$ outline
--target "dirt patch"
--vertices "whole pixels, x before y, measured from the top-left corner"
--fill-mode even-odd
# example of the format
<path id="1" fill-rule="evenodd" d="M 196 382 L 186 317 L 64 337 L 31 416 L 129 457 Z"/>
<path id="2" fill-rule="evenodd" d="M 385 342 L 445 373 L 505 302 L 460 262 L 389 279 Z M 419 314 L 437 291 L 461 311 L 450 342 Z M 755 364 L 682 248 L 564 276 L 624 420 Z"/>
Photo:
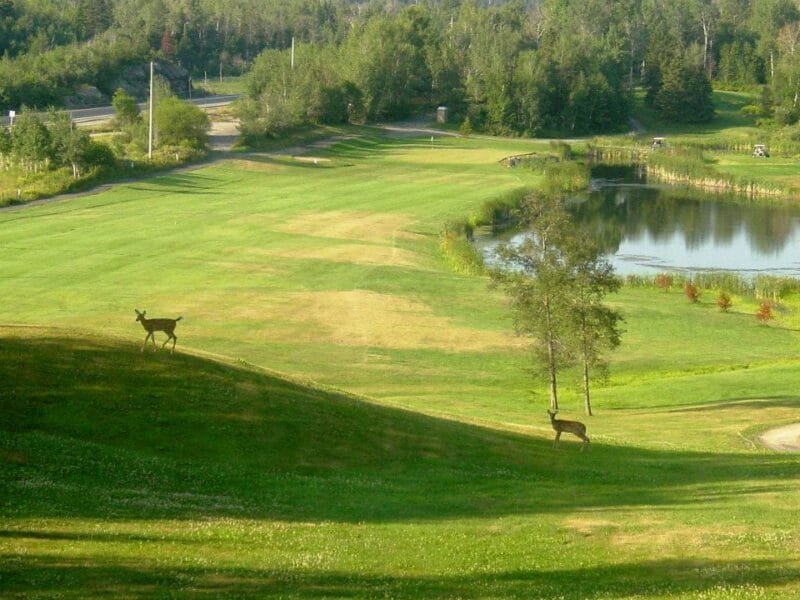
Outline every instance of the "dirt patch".
<path id="1" fill-rule="evenodd" d="M 305 213 L 275 228 L 285 233 L 296 233 L 319 237 L 354 240 L 362 240 L 385 243 L 395 238 L 408 239 L 417 239 L 421 236 L 404 230 L 414 222 L 410 217 L 400 214 L 381 213 L 350 211 L 331 211 L 320 213 Z"/>
<path id="2" fill-rule="evenodd" d="M 415 255 L 411 252 L 400 248 L 380 245 L 352 244 L 342 244 L 333 246 L 314 248 L 305 248 L 278 252 L 272 255 L 288 258 L 295 258 L 325 260 L 333 262 L 363 265 L 388 266 L 419 267 Z"/>
<path id="3" fill-rule="evenodd" d="M 516 341 L 512 336 L 455 326 L 450 318 L 435 316 L 429 306 L 404 298 L 360 290 L 339 292 L 326 292 L 291 294 L 284 298 L 282 319 L 308 321 L 308 336 L 315 337 L 322 335 L 328 342 L 348 346 L 369 346 L 400 349 L 435 348 L 447 351 L 482 351 L 492 348 L 509 347 Z"/>
<path id="4" fill-rule="evenodd" d="M 680 548 L 706 548 L 710 540 L 730 539 L 747 532 L 747 527 L 726 526 L 723 533 L 719 528 L 692 526 L 694 527 L 672 527 L 668 529 L 637 531 L 621 531 L 611 535 L 611 544 L 617 546 L 633 546 L 637 547 L 673 549 Z"/>
<path id="5" fill-rule="evenodd" d="M 250 321 L 250 335 L 261 342 L 290 335 L 295 342 L 316 344 L 320 343 L 353 347 L 367 346 L 390 349 L 434 349 L 452 352 L 476 352 L 520 346 L 520 340 L 509 333 L 477 330 L 455 324 L 453 319 L 435 315 L 429 305 L 406 298 L 363 290 L 345 291 L 301 292 L 295 293 L 225 295 L 224 302 L 227 308 L 223 317 L 216 309 L 224 299 L 207 296 L 191 308 L 196 316 L 213 320 Z"/>
<path id="6" fill-rule="evenodd" d="M 209 144 L 212 150 L 219 151 L 229 151 L 237 140 L 240 134 L 239 124 L 238 120 L 224 121 L 218 121 L 214 120 L 211 124 L 208 134 Z"/>
<path id="7" fill-rule="evenodd" d="M 789 452 L 800 452 L 800 423 L 771 429 L 761 434 L 758 439 L 761 444 L 770 449 L 778 451 Z"/>
<path id="8" fill-rule="evenodd" d="M 564 526 L 569 529 L 577 532 L 583 535 L 592 535 L 599 530 L 605 530 L 618 527 L 617 523 L 608 520 L 595 518 L 576 518 L 569 518 L 564 521 Z"/>

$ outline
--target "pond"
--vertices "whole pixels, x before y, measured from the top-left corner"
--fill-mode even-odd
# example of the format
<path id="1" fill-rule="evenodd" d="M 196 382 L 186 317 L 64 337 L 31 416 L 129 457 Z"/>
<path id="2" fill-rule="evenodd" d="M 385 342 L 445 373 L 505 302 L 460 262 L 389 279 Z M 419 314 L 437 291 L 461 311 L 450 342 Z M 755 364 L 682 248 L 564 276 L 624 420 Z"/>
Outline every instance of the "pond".
<path id="1" fill-rule="evenodd" d="M 800 208 L 765 202 L 736 201 L 711 194 L 666 185 L 647 183 L 641 169 L 634 167 L 594 166 L 590 191 L 569 199 L 568 205 L 574 219 L 598 241 L 618 273 L 648 275 L 664 272 L 730 271 L 746 275 L 764 274 L 800 276 Z M 490 262 L 493 249 L 504 239 L 484 238 L 477 242 Z M 510 237 L 519 239 L 523 232 Z"/>

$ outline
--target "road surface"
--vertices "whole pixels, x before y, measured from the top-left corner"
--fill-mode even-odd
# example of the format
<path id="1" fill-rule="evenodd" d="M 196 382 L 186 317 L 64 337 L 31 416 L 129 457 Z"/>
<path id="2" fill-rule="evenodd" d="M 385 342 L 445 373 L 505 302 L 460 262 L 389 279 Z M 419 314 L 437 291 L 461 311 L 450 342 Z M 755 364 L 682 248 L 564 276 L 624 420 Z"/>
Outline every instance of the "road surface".
<path id="1" fill-rule="evenodd" d="M 63 112 L 69 112 L 74 122 L 80 124 L 87 124 L 109 120 L 116 114 L 112 106 L 82 109 L 76 109 Z M 211 96 L 186 100 L 202 108 L 210 108 L 229 104 L 239 98 L 239 95 L 225 95 L 223 96 Z M 3 125 L 9 125 L 9 118 L 7 114 L 0 119 Z M 147 111 L 148 103 L 139 103 L 140 110 Z"/>

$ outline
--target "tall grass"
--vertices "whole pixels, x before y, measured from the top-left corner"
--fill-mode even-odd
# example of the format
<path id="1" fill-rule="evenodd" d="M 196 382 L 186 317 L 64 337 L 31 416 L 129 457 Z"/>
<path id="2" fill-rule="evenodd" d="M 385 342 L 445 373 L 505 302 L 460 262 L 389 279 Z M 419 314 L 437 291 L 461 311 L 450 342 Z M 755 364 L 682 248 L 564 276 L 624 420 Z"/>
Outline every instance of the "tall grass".
<path id="1" fill-rule="evenodd" d="M 800 279 L 786 276 L 779 276 L 759 274 L 753 277 L 727 272 L 701 272 L 693 274 L 679 273 L 664 273 L 653 275 L 639 275 L 635 274 L 627 275 L 624 280 L 625 285 L 636 288 L 659 288 L 657 278 L 666 276 L 671 279 L 671 287 L 678 289 L 684 287 L 686 283 L 691 282 L 699 288 L 731 293 L 756 300 L 766 298 L 777 301 L 787 297 L 791 294 L 800 293 Z"/>

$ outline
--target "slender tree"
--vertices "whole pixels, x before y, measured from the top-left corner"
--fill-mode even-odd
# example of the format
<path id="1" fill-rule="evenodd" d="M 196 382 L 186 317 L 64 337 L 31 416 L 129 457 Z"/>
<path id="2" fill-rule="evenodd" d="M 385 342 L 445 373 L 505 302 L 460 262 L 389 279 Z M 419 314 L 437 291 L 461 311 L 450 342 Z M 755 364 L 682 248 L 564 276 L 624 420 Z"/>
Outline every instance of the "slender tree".
<path id="1" fill-rule="evenodd" d="M 605 376 L 607 369 L 607 363 L 603 358 L 603 351 L 618 347 L 621 340 L 620 323 L 622 319 L 621 313 L 603 304 L 604 297 L 608 293 L 617 291 L 621 284 L 609 262 L 602 255 L 598 246 L 583 239 L 571 252 L 571 318 L 567 320 L 570 330 L 574 352 L 582 365 L 582 382 L 585 412 L 588 416 L 592 415 L 590 384 L 592 370 Z"/>
<path id="2" fill-rule="evenodd" d="M 569 316 L 569 302 L 565 301 L 571 292 L 568 258 L 563 249 L 563 243 L 570 229 L 570 221 L 561 201 L 552 197 L 531 194 L 524 200 L 519 212 L 520 219 L 530 232 L 520 244 L 505 244 L 498 252 L 502 266 L 491 273 L 493 281 L 505 290 L 510 300 L 516 332 L 531 339 L 531 348 L 539 363 L 544 365 L 548 381 L 551 409 L 558 410 L 558 372 L 571 363 L 570 349 L 565 339 L 567 329 L 565 323 Z"/>
<path id="3" fill-rule="evenodd" d="M 51 139 L 49 131 L 42 121 L 32 112 L 26 109 L 17 116 L 11 129 L 11 145 L 13 156 L 22 163 L 26 171 L 37 172 L 41 164 L 50 158 Z"/>
<path id="4" fill-rule="evenodd" d="M 68 114 L 51 110 L 49 115 L 48 128 L 50 133 L 51 153 L 56 164 L 71 166 L 73 178 L 78 178 L 80 174 L 80 168 L 86 161 L 86 157 L 91 141 L 89 134 L 84 130 L 77 128 Z"/>
<path id="5" fill-rule="evenodd" d="M 135 98 L 129 94 L 122 88 L 118 88 L 115 92 L 112 99 L 112 105 L 115 111 L 116 115 L 115 119 L 120 126 L 126 128 L 138 124 L 141 120 L 141 112 Z"/>

